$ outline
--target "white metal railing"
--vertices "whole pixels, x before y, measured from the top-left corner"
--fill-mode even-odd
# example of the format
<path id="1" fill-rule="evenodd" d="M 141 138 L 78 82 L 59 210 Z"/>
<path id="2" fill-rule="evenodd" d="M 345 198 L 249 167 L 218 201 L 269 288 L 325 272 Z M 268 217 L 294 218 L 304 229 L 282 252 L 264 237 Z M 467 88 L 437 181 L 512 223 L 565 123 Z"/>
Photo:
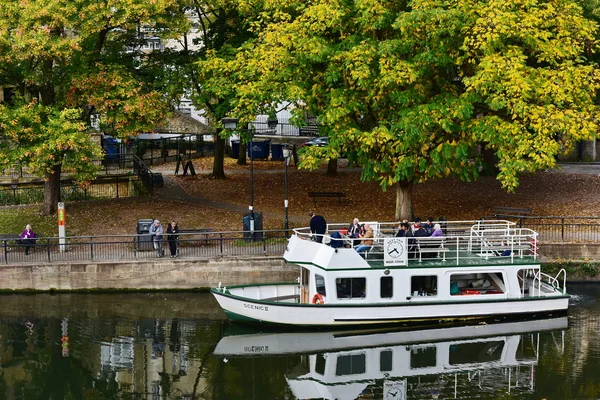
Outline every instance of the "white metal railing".
<path id="1" fill-rule="evenodd" d="M 516 228 L 513 222 L 503 220 L 487 221 L 447 221 L 440 222 L 444 235 L 440 237 L 418 237 L 408 238 L 409 255 L 416 263 L 421 258 L 444 262 L 469 263 L 469 259 L 476 260 L 502 259 L 506 262 L 514 263 L 516 258 L 521 259 L 528 257 L 537 258 L 537 233 L 531 229 L 523 228 Z M 330 244 L 332 240 L 341 240 L 348 248 L 360 243 L 361 238 L 353 239 L 346 235 L 348 224 L 328 224 L 326 233 L 322 235 L 312 233 L 308 227 L 294 229 L 295 234 L 304 239 L 319 241 L 326 245 Z M 383 258 L 383 243 L 386 238 L 394 237 L 398 229 L 398 222 L 369 222 L 374 232 L 374 245 L 368 252 L 367 261 Z M 339 237 L 332 237 L 333 232 L 339 232 Z M 339 250 L 352 250 L 341 248 Z"/>
<path id="2" fill-rule="evenodd" d="M 551 286 L 554 290 L 558 290 L 564 295 L 566 292 L 566 269 L 561 269 L 554 277 L 543 272 L 537 271 L 534 277 L 534 288 L 537 282 L 537 295 L 540 296 L 542 284 L 545 280 L 547 284 Z M 562 277 L 562 285 L 561 282 L 561 275 Z"/>

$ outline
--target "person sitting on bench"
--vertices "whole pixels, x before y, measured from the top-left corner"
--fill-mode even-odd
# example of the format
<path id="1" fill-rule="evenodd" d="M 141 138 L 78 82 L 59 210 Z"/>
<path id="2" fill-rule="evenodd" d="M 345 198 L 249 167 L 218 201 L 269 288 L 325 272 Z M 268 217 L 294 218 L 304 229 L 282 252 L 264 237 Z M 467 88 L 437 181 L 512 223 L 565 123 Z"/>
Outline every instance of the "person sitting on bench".
<path id="1" fill-rule="evenodd" d="M 29 255 L 29 250 L 35 243 L 36 234 L 32 231 L 32 228 L 30 224 L 27 224 L 25 229 L 20 235 L 20 243 L 24 245 L 25 247 L 25 255 Z"/>
<path id="2" fill-rule="evenodd" d="M 362 256 L 364 252 L 370 250 L 373 245 L 374 232 L 373 231 L 369 224 L 365 224 L 365 234 L 361 236 L 362 238 L 361 244 L 355 247 L 355 250 Z"/>
<path id="3" fill-rule="evenodd" d="M 432 237 L 441 237 L 443 236 L 443 232 L 439 223 L 436 223 L 434 226 L 431 236 Z"/>

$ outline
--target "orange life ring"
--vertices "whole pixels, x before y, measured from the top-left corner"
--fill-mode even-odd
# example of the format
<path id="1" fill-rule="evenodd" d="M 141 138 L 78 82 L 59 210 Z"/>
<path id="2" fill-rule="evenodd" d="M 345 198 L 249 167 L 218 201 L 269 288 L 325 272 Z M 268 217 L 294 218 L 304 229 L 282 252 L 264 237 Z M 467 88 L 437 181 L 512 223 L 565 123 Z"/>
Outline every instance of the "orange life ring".
<path id="1" fill-rule="evenodd" d="M 461 292 L 461 295 L 480 295 L 481 293 L 480 291 L 476 290 L 465 290 Z"/>
<path id="2" fill-rule="evenodd" d="M 313 304 L 318 304 L 316 305 L 324 304 L 325 302 L 323 296 L 320 294 L 318 293 L 314 295 L 312 301 Z"/>

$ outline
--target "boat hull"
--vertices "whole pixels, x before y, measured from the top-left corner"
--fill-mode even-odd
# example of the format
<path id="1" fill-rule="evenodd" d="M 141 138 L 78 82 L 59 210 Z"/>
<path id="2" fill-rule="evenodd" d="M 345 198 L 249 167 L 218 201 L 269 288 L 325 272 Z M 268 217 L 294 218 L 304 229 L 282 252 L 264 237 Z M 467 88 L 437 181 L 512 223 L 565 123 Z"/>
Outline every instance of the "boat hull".
<path id="1" fill-rule="evenodd" d="M 310 354 L 325 351 L 338 351 L 355 348 L 361 348 L 444 341 L 505 335 L 514 335 L 532 332 L 548 331 L 568 328 L 568 317 L 559 317 L 558 318 L 529 320 L 525 321 L 455 326 L 445 326 L 441 328 L 420 328 L 398 331 L 393 328 L 387 329 L 336 331 L 300 331 L 269 333 L 262 332 L 225 336 L 220 340 L 214 352 L 217 357 L 238 357 L 263 355 Z"/>
<path id="2" fill-rule="evenodd" d="M 310 304 L 286 303 L 259 300 L 233 295 L 213 288 L 212 293 L 229 318 L 234 321 L 261 324 L 306 327 L 335 327 L 407 323 L 431 320 L 446 321 L 470 319 L 480 319 L 516 316 L 555 314 L 567 312 L 569 296 L 564 295 L 510 299 L 481 299 L 449 301 L 415 301 L 403 303 L 369 304 L 322 304 L 318 305 Z"/>

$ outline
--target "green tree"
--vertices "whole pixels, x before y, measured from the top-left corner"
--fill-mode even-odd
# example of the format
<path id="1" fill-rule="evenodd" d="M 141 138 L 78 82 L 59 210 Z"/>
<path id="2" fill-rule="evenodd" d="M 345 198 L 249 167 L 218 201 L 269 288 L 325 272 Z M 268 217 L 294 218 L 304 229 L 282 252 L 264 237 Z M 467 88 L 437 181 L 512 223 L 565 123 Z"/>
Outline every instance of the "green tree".
<path id="1" fill-rule="evenodd" d="M 151 130 L 168 112 L 168 100 L 152 86 L 153 81 L 143 72 L 153 65 L 147 60 L 153 56 L 141 51 L 142 45 L 147 39 L 142 32 L 146 28 L 166 39 L 184 23 L 177 15 L 175 0 L 160 0 L 154 1 L 128 0 L 123 2 L 50 0 L 45 2 L 26 0 L 0 0 L 0 87 L 12 89 L 18 99 L 3 105 L 2 132 L 4 136 L 3 149 L 7 163 L 26 163 L 36 172 L 44 175 L 46 182 L 43 210 L 46 214 L 55 212 L 60 196 L 60 178 L 62 169 L 74 170 L 79 178 L 88 179 L 93 175 L 92 159 L 99 155 L 99 151 L 85 141 L 86 129 L 90 124 L 90 116 L 95 115 L 104 131 L 123 137 Z M 15 121 L 25 121 L 27 128 L 19 127 Z"/>
<path id="2" fill-rule="evenodd" d="M 231 133 L 221 129 L 221 119 L 231 114 L 232 107 L 230 101 L 236 93 L 228 79 L 207 82 L 208 75 L 202 66 L 206 59 L 216 53 L 227 58 L 234 57 L 237 48 L 253 35 L 249 29 L 253 16 L 242 18 L 231 0 L 179 0 L 176 13 L 188 22 L 177 26 L 178 38 L 165 51 L 155 54 L 151 61 L 153 65 L 154 84 L 168 97 L 177 101 L 183 96 L 191 100 L 196 108 L 203 111 L 211 126 L 215 128 L 215 155 L 213 169 L 213 178 L 225 178 L 224 166 L 225 140 Z"/>
<path id="3" fill-rule="evenodd" d="M 327 0 L 274 2 L 259 0 L 239 0 L 240 13 L 261 8 L 263 17 L 253 25 L 258 36 L 231 60 L 216 54 L 203 67 L 216 77 L 213 81 L 233 79 L 237 95 L 233 102 L 237 115 L 251 116 L 261 109 L 285 99 L 294 101 L 298 114 L 308 110 L 329 128 L 330 144 L 327 148 L 311 148 L 304 155 L 302 166 L 315 169 L 323 158 L 330 160 L 350 151 L 354 162 L 363 167 L 362 179 L 379 181 L 382 188 L 397 187 L 396 219 L 412 218 L 412 184 L 447 176 L 468 180 L 476 179 L 482 166 L 478 148 L 494 152 L 497 158 L 498 179 L 506 190 L 517 189 L 519 173 L 554 167 L 556 155 L 580 140 L 595 137 L 597 130 L 595 98 L 599 83 L 599 73 L 589 60 L 595 46 L 596 24 L 584 17 L 581 7 L 573 0 L 521 1 L 477 1 L 417 0 L 408 2 L 385 0 L 355 1 Z"/>

